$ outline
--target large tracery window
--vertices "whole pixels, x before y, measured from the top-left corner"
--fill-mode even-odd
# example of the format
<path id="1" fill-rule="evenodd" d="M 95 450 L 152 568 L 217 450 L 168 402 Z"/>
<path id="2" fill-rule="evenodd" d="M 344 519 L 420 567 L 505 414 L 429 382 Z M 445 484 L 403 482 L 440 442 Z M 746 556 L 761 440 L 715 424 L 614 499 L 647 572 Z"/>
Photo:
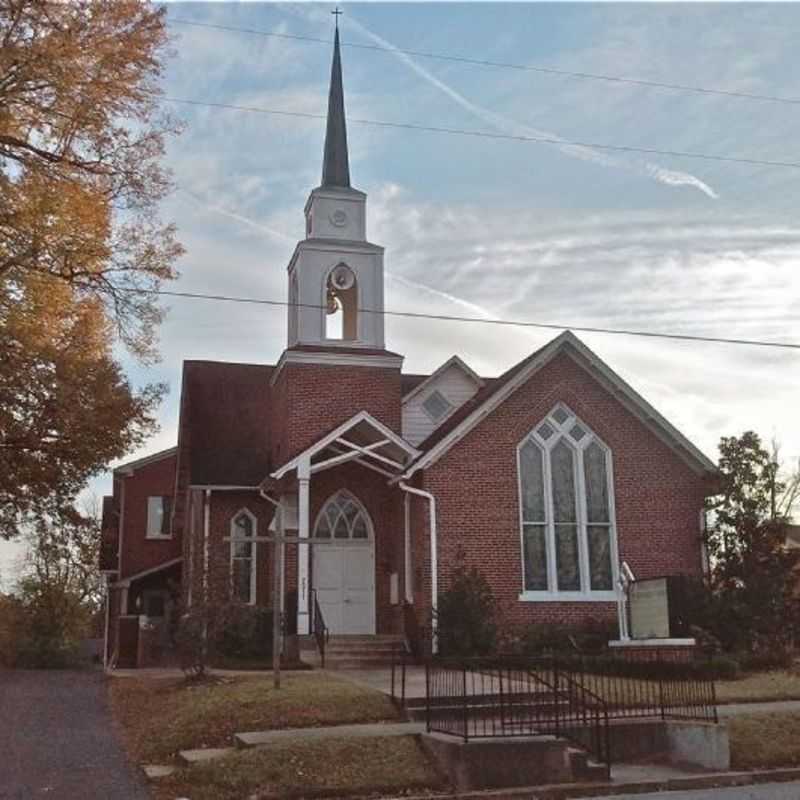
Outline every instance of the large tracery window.
<path id="1" fill-rule="evenodd" d="M 320 539 L 345 541 L 352 540 L 364 540 L 369 538 L 369 527 L 365 513 L 348 492 L 341 490 L 329 499 L 318 516 L 314 531 L 314 537 Z"/>
<path id="2" fill-rule="evenodd" d="M 256 543 L 252 540 L 256 533 L 256 521 L 254 515 L 247 510 L 241 510 L 236 514 L 231 523 L 231 596 L 234 601 L 249 604 L 256 604 Z"/>
<path id="3" fill-rule="evenodd" d="M 564 404 L 560 404 L 519 444 L 518 453 L 523 572 L 523 599 L 605 599 L 613 596 L 616 545 L 613 518 L 613 494 L 611 486 L 611 452 Z"/>

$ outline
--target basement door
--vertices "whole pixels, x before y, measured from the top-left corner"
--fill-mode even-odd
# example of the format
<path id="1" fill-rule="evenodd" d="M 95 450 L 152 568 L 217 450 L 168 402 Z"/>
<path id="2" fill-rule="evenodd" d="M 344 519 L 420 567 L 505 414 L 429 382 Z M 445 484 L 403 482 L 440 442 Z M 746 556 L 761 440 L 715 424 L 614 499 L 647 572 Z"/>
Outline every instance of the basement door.
<path id="1" fill-rule="evenodd" d="M 317 519 L 314 534 L 312 581 L 324 620 L 332 634 L 375 634 L 375 576 L 374 537 L 371 523 L 363 507 L 348 492 L 340 491 L 330 498 Z"/>

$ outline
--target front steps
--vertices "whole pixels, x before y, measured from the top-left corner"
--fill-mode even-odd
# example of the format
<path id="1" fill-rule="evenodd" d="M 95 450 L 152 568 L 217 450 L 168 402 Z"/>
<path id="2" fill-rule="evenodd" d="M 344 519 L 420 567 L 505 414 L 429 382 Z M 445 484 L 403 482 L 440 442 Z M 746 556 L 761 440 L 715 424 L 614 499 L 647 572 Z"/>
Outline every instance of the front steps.
<path id="1" fill-rule="evenodd" d="M 393 652 L 404 644 L 404 638 L 399 635 L 330 635 L 325 647 L 325 669 L 380 669 L 389 667 L 392 662 Z M 320 656 L 313 638 L 303 642 L 301 653 L 303 660 L 317 667 L 321 666 Z"/>

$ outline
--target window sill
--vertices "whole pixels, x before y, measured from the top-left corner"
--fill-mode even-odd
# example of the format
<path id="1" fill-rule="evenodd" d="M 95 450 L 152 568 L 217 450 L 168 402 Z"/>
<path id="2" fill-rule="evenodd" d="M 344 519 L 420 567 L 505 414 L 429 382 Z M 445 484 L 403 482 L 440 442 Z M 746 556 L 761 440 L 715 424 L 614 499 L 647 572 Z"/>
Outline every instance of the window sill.
<path id="1" fill-rule="evenodd" d="M 167 541 L 172 539 L 172 535 L 162 535 L 146 534 L 145 539 L 152 541 Z"/>
<path id="2" fill-rule="evenodd" d="M 525 591 L 519 594 L 518 599 L 521 602 L 616 602 L 618 598 L 616 593 L 612 590 L 606 591 L 580 592 L 566 592 Z"/>

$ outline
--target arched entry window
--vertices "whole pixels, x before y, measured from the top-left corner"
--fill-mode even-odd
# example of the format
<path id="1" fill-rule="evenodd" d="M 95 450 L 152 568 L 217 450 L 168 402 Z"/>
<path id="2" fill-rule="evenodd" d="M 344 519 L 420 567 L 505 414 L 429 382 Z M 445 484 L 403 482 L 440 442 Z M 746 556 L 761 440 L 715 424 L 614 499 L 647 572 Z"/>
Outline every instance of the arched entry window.
<path id="1" fill-rule="evenodd" d="M 249 510 L 243 509 L 236 514 L 231 523 L 231 596 L 234 601 L 250 604 L 256 604 L 256 543 L 252 540 L 256 533 L 256 518 Z"/>
<path id="2" fill-rule="evenodd" d="M 329 499 L 318 516 L 314 531 L 314 537 L 319 539 L 336 540 L 344 541 L 349 540 L 369 540 L 369 522 L 363 509 L 348 492 L 341 490 Z"/>
<path id="3" fill-rule="evenodd" d="M 325 295 L 326 314 L 325 327 L 325 335 L 326 339 L 349 340 L 357 340 L 357 298 L 358 288 L 355 274 L 346 264 L 340 263 L 330 271 L 326 280 Z"/>

